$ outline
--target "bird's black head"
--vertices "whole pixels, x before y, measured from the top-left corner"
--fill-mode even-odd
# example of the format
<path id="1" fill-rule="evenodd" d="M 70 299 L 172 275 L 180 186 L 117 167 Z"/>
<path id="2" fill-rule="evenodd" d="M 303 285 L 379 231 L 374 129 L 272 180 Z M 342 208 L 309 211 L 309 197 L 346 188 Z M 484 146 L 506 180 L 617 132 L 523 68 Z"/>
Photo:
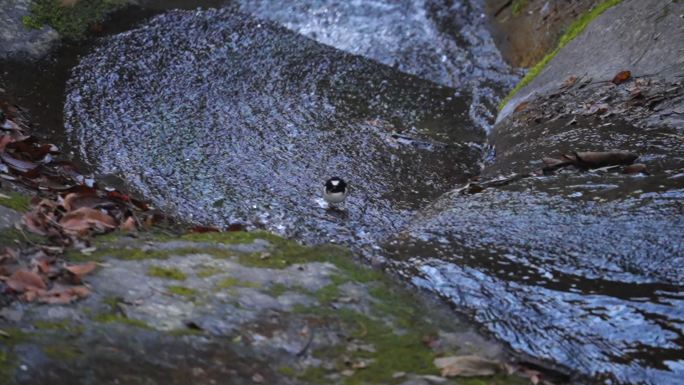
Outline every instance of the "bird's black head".
<path id="1" fill-rule="evenodd" d="M 341 193 L 346 191 L 347 186 L 346 182 L 342 179 L 338 177 L 332 177 L 326 181 L 325 186 L 326 191 L 330 193 Z"/>

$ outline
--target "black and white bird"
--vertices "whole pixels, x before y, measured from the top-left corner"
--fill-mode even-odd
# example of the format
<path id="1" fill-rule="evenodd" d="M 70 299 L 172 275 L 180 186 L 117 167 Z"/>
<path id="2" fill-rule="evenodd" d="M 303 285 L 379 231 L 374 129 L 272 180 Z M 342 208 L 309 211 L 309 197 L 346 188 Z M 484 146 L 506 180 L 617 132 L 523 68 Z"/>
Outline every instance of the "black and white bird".
<path id="1" fill-rule="evenodd" d="M 342 203 L 346 199 L 348 192 L 348 188 L 346 182 L 342 179 L 338 177 L 332 177 L 326 181 L 323 191 L 323 196 L 326 202 L 334 205 Z"/>

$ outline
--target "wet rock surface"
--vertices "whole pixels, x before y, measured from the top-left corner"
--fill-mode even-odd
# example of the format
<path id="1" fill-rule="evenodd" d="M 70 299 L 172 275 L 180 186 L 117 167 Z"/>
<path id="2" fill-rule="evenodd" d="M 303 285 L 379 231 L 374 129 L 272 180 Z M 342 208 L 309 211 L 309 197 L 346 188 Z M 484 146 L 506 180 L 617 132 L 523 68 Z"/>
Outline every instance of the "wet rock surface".
<path id="1" fill-rule="evenodd" d="M 633 76 L 672 82 L 681 81 L 681 69 L 684 63 L 684 57 L 680 54 L 684 48 L 684 42 L 681 38 L 684 34 L 684 6 L 677 2 L 670 2 L 625 0 L 617 6 L 607 10 L 605 14 L 593 21 L 581 35 L 567 45 L 532 82 L 518 92 L 503 109 L 496 119 L 500 121 L 511 114 L 520 103 L 537 95 L 544 95 L 554 92 L 562 81 L 571 76 L 577 76 L 597 82 L 609 82 L 619 71 L 630 70 Z"/>
<path id="2" fill-rule="evenodd" d="M 473 98 L 469 107 L 469 116 L 481 129 L 489 130 L 493 121 L 492 107 L 498 102 L 500 90 L 512 87 L 517 80 L 493 43 L 480 2 L 476 1 L 446 1 L 442 0 L 398 1 L 362 1 L 308 0 L 292 2 L 284 5 L 279 1 L 269 0 L 249 1 L 238 1 L 241 10 L 263 18 L 275 21 L 296 32 L 341 50 L 366 57 L 409 74 L 457 89 Z"/>
<path id="3" fill-rule="evenodd" d="M 647 18 L 642 18 L 642 3 L 626 1 L 600 16 L 582 35 L 566 46 L 539 76 L 507 105 L 490 137 L 497 155 L 480 176 L 483 181 L 517 174 L 525 176 L 469 196 L 460 189 L 442 196 L 428 209 L 417 215 L 403 234 L 387 244 L 399 272 L 415 283 L 467 309 L 468 313 L 517 350 L 560 363 L 592 377 L 595 382 L 660 384 L 682 382 L 683 343 L 682 267 L 684 222 L 684 148 L 682 144 L 682 91 L 680 57 L 667 52 L 681 45 L 680 4 L 651 4 Z M 573 156 L 574 152 L 624 150 L 639 155 L 640 172 L 625 175 L 624 167 L 578 167 L 542 172 L 544 157 Z M 618 71 L 632 70 L 631 78 L 613 81 Z"/>
<path id="4" fill-rule="evenodd" d="M 260 235 L 236 233 L 224 235 L 188 235 L 179 240 L 133 240 L 124 238 L 100 243 L 95 254 L 80 258 L 93 258 L 107 264 L 89 279 L 95 293 L 84 302 L 70 306 L 29 306 L 16 303 L 0 312 L 2 336 L 0 376 L 13 384 L 82 384 L 99 383 L 162 384 L 211 383 L 233 384 L 262 383 L 370 384 L 433 381 L 450 384 L 461 383 L 439 378 L 431 360 L 440 355 L 476 355 L 496 360 L 506 358 L 500 346 L 483 338 L 436 304 L 427 305 L 376 272 L 357 266 L 341 249 L 321 247 L 308 249 L 267 234 Z M 524 379 L 500 373 L 487 379 L 501 384 L 524 384 Z"/>
<path id="5" fill-rule="evenodd" d="M 468 117 L 468 97 L 455 97 L 455 90 L 411 76 L 369 60 L 330 48 L 277 26 L 228 9 L 190 12 L 169 12 L 140 28 L 111 38 L 82 61 L 74 71 L 65 107 L 67 127 L 84 147 L 84 155 L 98 165 L 101 173 L 119 173 L 159 207 L 173 210 L 189 221 L 225 225 L 237 221 L 257 222 L 271 230 L 309 241 L 356 239 L 361 245 L 396 232 L 414 211 L 478 171 L 484 134 Z M 344 212 L 325 210 L 320 201 L 324 180 L 338 174 L 350 182 L 352 191 Z"/>
<path id="6" fill-rule="evenodd" d="M 32 59 L 36 59 L 45 55 L 52 49 L 59 40 L 59 34 L 53 29 L 49 27 L 45 27 L 39 30 L 28 29 L 22 22 L 22 18 L 29 14 L 29 8 L 31 4 L 31 0 L 3 0 L 3 4 L 0 8 L 0 24 L 3 28 L 0 32 L 0 59 L 13 58 L 19 57 Z"/>

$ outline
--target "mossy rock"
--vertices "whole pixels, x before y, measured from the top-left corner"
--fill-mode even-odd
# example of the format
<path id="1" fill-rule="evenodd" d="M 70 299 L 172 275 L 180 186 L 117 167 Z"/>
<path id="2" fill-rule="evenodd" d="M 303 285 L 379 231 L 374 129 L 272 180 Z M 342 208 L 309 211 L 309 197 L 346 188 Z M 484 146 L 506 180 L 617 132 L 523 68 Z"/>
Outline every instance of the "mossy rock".
<path id="1" fill-rule="evenodd" d="M 48 25 L 55 29 L 62 37 L 72 40 L 80 40 L 84 38 L 91 26 L 101 22 L 112 12 L 122 8 L 131 2 L 128 0 L 83 0 L 77 1 L 72 5 L 63 5 L 65 2 L 58 0 L 35 0 L 30 9 L 30 14 L 26 16 L 22 19 L 22 23 L 28 28 L 39 29 L 46 25 Z"/>

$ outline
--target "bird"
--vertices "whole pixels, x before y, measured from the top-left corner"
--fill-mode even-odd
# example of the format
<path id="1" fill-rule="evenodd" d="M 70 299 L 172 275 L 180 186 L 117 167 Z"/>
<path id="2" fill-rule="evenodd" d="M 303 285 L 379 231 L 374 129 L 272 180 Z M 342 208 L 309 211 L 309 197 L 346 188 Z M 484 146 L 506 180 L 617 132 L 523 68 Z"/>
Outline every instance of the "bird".
<path id="1" fill-rule="evenodd" d="M 332 177 L 325 182 L 323 192 L 323 196 L 326 202 L 330 204 L 335 205 L 342 203 L 346 198 L 348 194 L 348 187 L 346 182 L 342 179 L 338 177 Z"/>

